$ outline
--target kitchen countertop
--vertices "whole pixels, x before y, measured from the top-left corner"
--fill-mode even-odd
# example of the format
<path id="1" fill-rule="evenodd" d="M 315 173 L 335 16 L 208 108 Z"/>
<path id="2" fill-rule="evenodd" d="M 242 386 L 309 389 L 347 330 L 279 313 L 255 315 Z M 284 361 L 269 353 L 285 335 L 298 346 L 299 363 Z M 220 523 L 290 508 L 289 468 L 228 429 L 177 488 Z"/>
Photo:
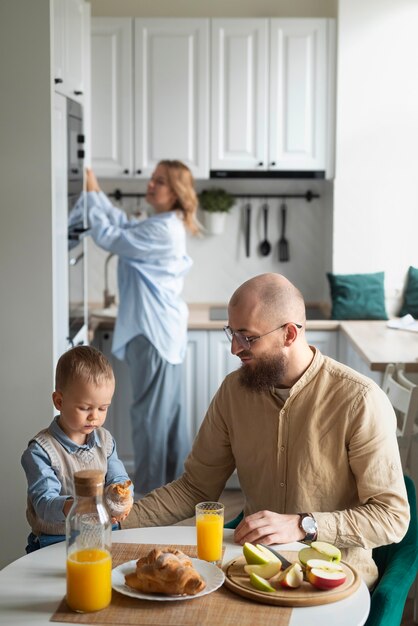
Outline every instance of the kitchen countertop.
<path id="1" fill-rule="evenodd" d="M 325 317 L 323 308 L 319 305 L 308 305 L 308 317 L 306 327 L 308 331 L 339 331 L 343 332 L 372 371 L 384 371 L 386 366 L 390 362 L 406 363 L 406 371 L 418 372 L 418 333 L 388 328 L 385 321 L 341 321 L 326 319 L 308 319 L 318 311 L 318 317 Z M 220 330 L 227 323 L 227 319 L 211 320 L 209 315 L 210 309 L 225 309 L 225 303 L 189 303 L 189 330 Z M 107 309 L 91 309 L 90 314 L 90 334 L 98 328 L 112 330 L 118 308 L 114 306 Z"/>

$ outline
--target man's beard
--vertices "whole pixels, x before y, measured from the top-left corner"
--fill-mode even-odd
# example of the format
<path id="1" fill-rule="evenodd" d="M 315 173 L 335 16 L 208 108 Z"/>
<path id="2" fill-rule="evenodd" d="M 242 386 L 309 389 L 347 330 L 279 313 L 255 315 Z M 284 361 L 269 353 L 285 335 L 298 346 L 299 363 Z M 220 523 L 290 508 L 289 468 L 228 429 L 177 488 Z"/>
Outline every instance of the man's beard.
<path id="1" fill-rule="evenodd" d="M 272 388 L 280 386 L 281 382 L 285 377 L 287 370 L 287 361 L 284 355 L 278 355 L 270 357 L 258 357 L 251 366 L 246 365 L 242 365 L 239 371 L 239 382 L 248 389 L 255 392 L 262 392 Z"/>

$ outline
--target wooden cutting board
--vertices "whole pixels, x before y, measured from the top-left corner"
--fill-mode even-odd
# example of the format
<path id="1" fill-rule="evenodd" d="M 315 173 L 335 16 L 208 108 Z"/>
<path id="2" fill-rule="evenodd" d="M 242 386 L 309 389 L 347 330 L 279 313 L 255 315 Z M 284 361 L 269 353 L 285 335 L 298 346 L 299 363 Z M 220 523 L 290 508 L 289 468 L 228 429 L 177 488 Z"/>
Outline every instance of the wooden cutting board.
<path id="1" fill-rule="evenodd" d="M 348 596 L 358 589 L 361 579 L 356 570 L 342 561 L 341 564 L 346 574 L 347 578 L 344 584 L 332 590 L 323 591 L 317 589 L 305 580 L 298 589 L 283 589 L 272 592 L 265 592 L 257 590 L 250 584 L 249 575 L 244 572 L 245 558 L 242 556 L 232 560 L 223 568 L 226 576 L 224 585 L 233 592 L 246 598 L 262 603 L 283 606 L 296 607 L 313 606 L 335 602 Z M 298 561 L 298 552 L 283 552 L 284 556 L 291 562 Z"/>

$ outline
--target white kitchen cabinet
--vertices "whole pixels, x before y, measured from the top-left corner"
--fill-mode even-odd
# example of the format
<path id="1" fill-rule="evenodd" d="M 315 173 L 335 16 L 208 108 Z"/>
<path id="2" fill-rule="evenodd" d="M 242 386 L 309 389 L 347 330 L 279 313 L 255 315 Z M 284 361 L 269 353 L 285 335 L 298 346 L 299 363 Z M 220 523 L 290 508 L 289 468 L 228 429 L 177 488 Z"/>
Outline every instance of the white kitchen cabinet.
<path id="1" fill-rule="evenodd" d="M 333 175 L 330 160 L 330 135 L 333 123 L 333 67 L 330 59 L 334 53 L 333 36 L 334 22 L 326 19 L 212 19 L 212 55 L 211 170 L 300 171 L 327 172 L 327 176 Z"/>
<path id="2" fill-rule="evenodd" d="M 340 331 L 339 336 L 339 361 L 350 367 L 360 373 L 372 379 L 380 386 L 382 386 L 384 372 L 376 371 L 372 371 L 362 355 L 357 351 L 352 342 L 345 334 L 344 332 Z"/>
<path id="3" fill-rule="evenodd" d="M 134 115 L 135 137 L 135 172 L 148 178 L 160 159 L 179 159 L 189 167 L 196 178 L 208 178 L 208 155 L 209 117 L 208 99 L 209 93 L 209 21 L 205 19 L 135 19 L 135 57 L 134 64 L 135 86 L 135 110 Z"/>
<path id="4" fill-rule="evenodd" d="M 87 88 L 86 81 L 86 66 L 89 56 L 85 48 L 87 41 L 85 31 L 89 26 L 90 4 L 80 0 L 53 0 L 54 58 L 53 64 L 55 91 L 73 99 L 82 101 Z"/>
<path id="5" fill-rule="evenodd" d="M 132 393 L 130 376 L 127 364 L 113 356 L 111 352 L 113 336 L 113 331 L 103 330 L 98 330 L 95 333 L 92 345 L 105 354 L 112 366 L 114 372 L 116 384 L 115 391 L 111 405 L 108 410 L 106 421 L 104 425 L 111 433 L 115 440 L 117 448 L 118 456 L 123 462 L 128 473 L 132 475 L 134 468 L 134 458 L 132 440 L 132 432 L 130 414 L 130 409 L 132 402 Z"/>
<path id="6" fill-rule="evenodd" d="M 231 345 L 222 330 L 191 330 L 188 334 L 188 344 L 185 362 L 185 375 L 186 401 L 188 417 L 192 439 L 195 437 L 212 399 L 226 375 L 241 365 L 239 359 L 230 353 Z"/>
<path id="7" fill-rule="evenodd" d="M 334 359 L 339 360 L 339 337 L 340 333 L 337 331 L 330 331 L 306 330 L 306 338 L 309 344 L 318 348 L 321 353 Z"/>
<path id="8" fill-rule="evenodd" d="M 188 336 L 187 351 L 184 366 L 184 378 L 186 406 L 190 435 L 193 441 L 208 407 L 209 389 L 209 344 L 207 331 L 201 331 L 189 331 Z"/>
<path id="9" fill-rule="evenodd" d="M 267 165 L 268 57 L 268 19 L 246 19 L 212 19 L 211 77 L 211 170 L 265 170 Z"/>
<path id="10" fill-rule="evenodd" d="M 168 19 L 92 18 L 92 110 L 96 113 L 92 117 L 92 163 L 97 175 L 104 177 L 148 178 L 158 161 L 166 158 L 179 159 L 188 165 L 196 178 L 208 178 L 208 97 L 209 63 L 208 39 L 209 23 L 208 19 Z"/>
<path id="11" fill-rule="evenodd" d="M 53 143 L 52 147 L 53 165 L 53 187 L 54 193 L 52 222 L 52 232 L 54 233 L 52 255 L 53 253 L 53 341 L 54 363 L 56 363 L 60 355 L 68 349 L 69 321 L 68 254 L 68 213 L 67 182 L 67 100 L 62 94 L 54 93 L 53 120 Z"/>
<path id="12" fill-rule="evenodd" d="M 133 65 L 132 52 L 132 20 L 128 18 L 92 18 L 91 23 L 91 122 L 92 166 L 99 177 L 112 177 L 127 176 L 133 173 L 133 101 L 132 78 Z"/>

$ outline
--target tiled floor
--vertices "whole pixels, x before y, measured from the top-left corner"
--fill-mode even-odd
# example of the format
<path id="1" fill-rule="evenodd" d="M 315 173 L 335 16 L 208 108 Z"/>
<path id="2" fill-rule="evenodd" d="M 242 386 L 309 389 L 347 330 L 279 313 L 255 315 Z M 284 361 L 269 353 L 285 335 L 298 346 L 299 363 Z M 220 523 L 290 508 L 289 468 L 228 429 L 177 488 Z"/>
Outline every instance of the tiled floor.
<path id="1" fill-rule="evenodd" d="M 225 520 L 228 521 L 236 517 L 243 507 L 243 497 L 241 492 L 238 488 L 237 490 L 225 490 L 220 496 L 219 501 L 224 503 L 225 507 Z M 403 618 L 400 626 L 415 626 L 415 622 L 413 620 L 413 599 L 408 599 L 406 603 Z M 181 525 L 194 525 L 194 518 L 178 523 Z"/>

